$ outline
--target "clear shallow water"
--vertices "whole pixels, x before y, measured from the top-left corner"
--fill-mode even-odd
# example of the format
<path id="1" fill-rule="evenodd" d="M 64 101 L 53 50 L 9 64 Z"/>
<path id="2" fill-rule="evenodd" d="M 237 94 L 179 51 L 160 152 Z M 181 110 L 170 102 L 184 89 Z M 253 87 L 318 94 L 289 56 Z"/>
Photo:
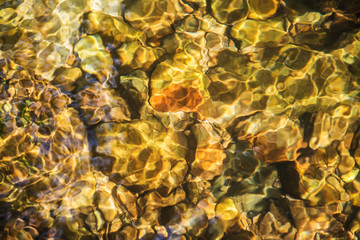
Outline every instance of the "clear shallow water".
<path id="1" fill-rule="evenodd" d="M 357 239 L 359 228 L 359 80 L 359 4 L 355 1 L 264 1 L 250 0 L 216 1 L 186 0 L 132 1 L 0 1 L 0 47 L 1 51 L 0 124 L 0 237 L 7 239 Z"/>

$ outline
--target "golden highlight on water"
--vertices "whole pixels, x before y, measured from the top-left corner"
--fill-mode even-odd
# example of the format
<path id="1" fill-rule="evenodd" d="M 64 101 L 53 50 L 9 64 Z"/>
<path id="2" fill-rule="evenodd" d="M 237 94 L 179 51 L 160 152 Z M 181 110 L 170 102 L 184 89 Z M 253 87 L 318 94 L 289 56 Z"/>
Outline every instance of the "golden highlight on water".
<path id="1" fill-rule="evenodd" d="M 360 0 L 45 0 L 0 0 L 0 239 L 9 240 L 275 240 L 356 240 L 360 236 Z"/>

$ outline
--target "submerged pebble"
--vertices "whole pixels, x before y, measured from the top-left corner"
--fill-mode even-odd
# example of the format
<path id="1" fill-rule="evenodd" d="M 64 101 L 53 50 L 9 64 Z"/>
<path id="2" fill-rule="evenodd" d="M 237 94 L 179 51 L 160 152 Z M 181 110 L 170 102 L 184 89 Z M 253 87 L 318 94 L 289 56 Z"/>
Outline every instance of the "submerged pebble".
<path id="1" fill-rule="evenodd" d="M 27 1 L 0 1 L 0 239 L 10 239 L 279 239 L 356 239 L 360 237 L 360 156 L 359 103 L 360 75 L 360 6 L 356 1 L 232 0 L 79 0 Z"/>

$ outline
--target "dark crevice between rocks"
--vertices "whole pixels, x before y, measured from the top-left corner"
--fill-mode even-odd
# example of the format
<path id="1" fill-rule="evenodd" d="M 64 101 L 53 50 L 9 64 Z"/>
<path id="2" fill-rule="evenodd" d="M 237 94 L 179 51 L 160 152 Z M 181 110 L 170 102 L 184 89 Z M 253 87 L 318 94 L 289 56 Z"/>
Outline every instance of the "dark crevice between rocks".
<path id="1" fill-rule="evenodd" d="M 255 239 L 255 234 L 253 232 L 242 229 L 238 229 L 238 231 L 230 229 L 230 231 L 226 232 L 222 238 L 220 239 L 223 240 L 232 240 L 249 239 Z M 236 226 L 238 226 L 237 224 Z"/>
<path id="2" fill-rule="evenodd" d="M 148 101 L 149 105 L 150 106 L 151 106 L 150 102 L 150 98 L 152 95 L 151 78 L 153 72 L 158 64 L 160 64 L 161 61 L 159 59 L 157 60 L 151 65 L 149 69 L 146 73 L 146 74 L 148 78 L 148 97 L 146 101 Z"/>
<path id="3" fill-rule="evenodd" d="M 187 149 L 187 154 L 185 157 L 186 160 L 188 164 L 189 170 L 192 163 L 195 159 L 195 155 L 197 147 L 197 141 L 196 136 L 192 130 L 191 132 L 191 126 L 192 128 L 191 124 L 185 131 L 188 131 L 189 133 L 189 135 L 187 135 L 188 144 Z"/>
<path id="4" fill-rule="evenodd" d="M 7 224 L 10 220 L 11 218 L 15 218 L 15 216 L 19 214 L 19 213 L 13 210 L 12 209 L 12 202 L 0 202 L 0 238 L 2 239 L 6 239 L 6 233 L 4 230 Z M 4 197 L 6 196 L 1 196 Z"/>
<path id="5" fill-rule="evenodd" d="M 170 54 L 165 54 L 158 59 L 154 61 L 146 72 L 145 72 L 148 78 L 148 99 L 146 101 L 148 102 L 149 106 L 151 106 L 150 101 L 150 97 L 152 96 L 152 92 L 151 81 L 152 75 L 157 66 L 162 62 L 163 62 L 171 56 Z"/>
<path id="6" fill-rule="evenodd" d="M 311 138 L 313 134 L 314 129 L 314 125 L 317 113 L 318 112 L 309 113 L 311 112 L 305 112 L 299 116 L 300 126 L 301 127 L 304 129 L 303 132 L 303 141 L 308 145 L 304 148 L 301 148 L 297 150 L 297 153 L 299 153 L 299 156 L 296 158 L 298 159 L 305 156 L 310 156 L 316 151 L 309 147 L 309 143 Z"/>
<path id="7" fill-rule="evenodd" d="M 338 11 L 342 12 L 346 14 L 356 14 L 360 12 L 360 2 L 356 0 L 320 0 L 316 1 L 310 0 L 303 0 L 299 1 L 302 2 L 307 6 L 314 10 L 321 11 L 319 12 L 327 13 L 331 11 Z"/>
<path id="8" fill-rule="evenodd" d="M 355 156 L 356 148 L 357 150 L 360 146 L 359 147 L 360 139 L 360 120 L 358 120 L 357 123 L 357 127 L 351 142 L 350 146 L 349 153 L 352 158 L 356 159 Z M 356 160 L 355 163 L 355 167 L 359 168 L 360 167 Z"/>
<path id="9" fill-rule="evenodd" d="M 296 168 L 296 162 L 292 161 L 288 161 L 286 162 L 282 162 L 274 163 L 273 165 L 277 170 L 278 174 L 281 184 L 281 190 L 284 195 L 288 194 L 293 197 L 299 199 L 301 199 L 300 186 L 300 176 Z"/>
<path id="10" fill-rule="evenodd" d="M 159 221 L 160 225 L 166 226 L 172 219 L 175 214 L 175 210 L 174 206 L 167 206 L 169 207 L 165 207 L 161 208 L 159 216 Z"/>
<path id="11" fill-rule="evenodd" d="M 199 4 L 198 4 L 194 2 L 190 2 L 186 0 L 183 0 L 183 2 L 189 6 L 195 11 L 199 9 L 200 8 Z"/>
<path id="12" fill-rule="evenodd" d="M 206 13 L 209 14 L 214 17 L 213 14 L 211 6 L 212 0 L 206 0 Z M 215 17 L 214 19 L 216 19 Z"/>
<path id="13" fill-rule="evenodd" d="M 88 21 L 88 15 L 92 12 L 88 11 L 83 14 L 79 20 L 81 23 L 79 29 L 80 36 L 84 34 L 88 34 L 87 29 L 88 26 L 87 26 L 89 22 Z"/>
<path id="14" fill-rule="evenodd" d="M 351 223 L 352 223 L 354 219 L 356 219 L 359 212 L 360 208 L 359 206 L 352 206 L 352 210 L 350 214 L 347 218 L 343 226 L 346 231 L 350 231 L 351 229 Z"/>
<path id="15" fill-rule="evenodd" d="M 87 137 L 89 148 L 90 154 L 91 152 L 91 157 L 94 157 L 96 152 L 97 142 L 96 133 L 95 131 L 97 127 L 102 123 L 100 121 L 99 123 L 92 125 L 87 125 Z"/>
<path id="16" fill-rule="evenodd" d="M 354 134 L 353 139 L 352 139 L 349 151 L 351 158 L 352 156 L 355 160 L 355 153 L 356 149 L 360 148 L 359 147 L 360 137 L 360 123 L 356 130 Z"/>
<path id="17" fill-rule="evenodd" d="M 333 13 L 331 16 L 326 19 L 322 25 L 322 27 L 326 32 L 326 36 L 324 40 L 324 45 L 316 47 L 320 50 L 322 50 L 325 52 L 330 52 L 334 50 L 335 49 L 339 48 L 341 37 L 344 33 L 347 33 L 360 28 L 360 24 L 355 19 L 351 20 L 347 18 L 336 13 Z M 330 25 L 328 29 L 324 26 L 328 23 L 330 23 Z"/>
<path id="18" fill-rule="evenodd" d="M 272 165 L 277 169 L 282 188 L 281 188 L 284 194 L 288 194 L 293 197 L 299 199 L 302 197 L 300 191 L 302 187 L 300 183 L 300 175 L 298 171 L 297 172 L 296 162 L 279 162 Z M 303 141 L 308 145 L 304 148 L 300 148 L 297 152 L 299 155 L 297 160 L 302 157 L 309 157 L 316 151 L 309 147 L 309 142 L 313 134 L 314 128 L 315 119 L 317 114 L 316 112 L 310 113 L 309 111 L 304 113 L 299 116 L 300 126 L 304 129 L 303 134 Z"/>
<path id="19" fill-rule="evenodd" d="M 255 112 L 255 113 L 249 115 L 238 117 L 233 119 L 230 124 L 226 129 L 226 130 L 230 135 L 232 140 L 236 143 L 238 141 L 237 139 L 238 133 L 239 135 L 238 131 L 235 130 L 237 125 L 241 122 L 248 120 L 251 117 L 257 114 L 259 112 Z"/>
<path id="20" fill-rule="evenodd" d="M 274 200 L 274 205 L 281 211 L 283 217 L 284 215 L 286 218 L 291 224 L 294 228 L 296 226 L 295 221 L 291 212 L 290 207 L 290 201 L 286 198 L 279 198 Z"/>
<path id="21" fill-rule="evenodd" d="M 287 16 L 286 11 L 292 11 L 295 7 L 295 5 L 300 4 L 304 11 L 300 14 L 311 11 L 318 11 L 327 14 L 331 13 L 323 22 L 321 26 L 317 29 L 312 29 L 313 37 L 316 38 L 318 33 L 325 33 L 326 35 L 321 44 L 317 43 L 311 44 L 311 42 L 299 45 L 308 45 L 312 49 L 329 53 L 338 48 L 344 33 L 347 33 L 360 28 L 360 23 L 359 19 L 360 11 L 360 1 L 344 0 L 335 1 L 333 0 L 321 0 L 317 1 L 307 0 L 301 0 L 296 2 L 290 1 L 280 4 L 282 11 L 291 24 L 290 29 L 293 28 L 293 23 Z M 290 32 L 289 34 L 294 37 Z"/>
<path id="22" fill-rule="evenodd" d="M 82 89 L 85 84 L 89 82 L 96 81 L 95 77 L 89 74 L 87 74 L 83 72 L 83 76 L 79 78 L 77 82 L 76 81 L 77 86 L 75 89 L 68 94 L 68 96 L 71 96 L 72 102 L 67 106 L 74 108 L 78 113 L 81 120 L 85 126 L 86 128 L 86 136 L 88 143 L 88 150 L 90 154 L 90 161 L 92 160 L 95 155 L 95 154 L 97 143 L 95 131 L 96 127 L 102 123 L 100 121 L 99 123 L 92 125 L 88 125 L 84 113 L 81 108 L 76 98 L 73 97 L 80 91 L 78 90 Z M 91 79 L 90 81 L 86 80 L 90 78 Z"/>
<path id="23" fill-rule="evenodd" d="M 284 30 L 288 32 L 286 33 L 290 36 L 294 37 L 292 33 L 287 30 L 295 28 L 294 27 L 294 25 L 291 19 L 288 15 L 287 7 L 285 2 L 279 1 L 279 8 L 278 6 L 277 14 L 278 14 L 284 18 L 283 25 Z M 287 23 L 290 23 L 289 27 L 288 25 L 287 27 Z"/>
<path id="24" fill-rule="evenodd" d="M 11 79 L 7 78 L 7 73 L 3 71 L 5 70 L 3 69 L 9 69 L 9 66 L 10 64 L 8 59 L 1 59 L 0 62 L 0 81 L 2 85 L 3 89 L 6 93 L 10 95 L 8 92 L 10 86 L 9 84 L 10 80 Z M 1 98 L 5 98 L 5 96 L 1 95 L 0 96 Z"/>
<path id="25" fill-rule="evenodd" d="M 129 21 L 125 18 L 125 14 L 127 6 L 130 3 L 128 2 L 132 2 L 129 0 L 125 0 L 121 5 L 122 10 L 121 15 L 122 19 L 128 26 L 132 28 L 132 26 Z"/>
<path id="26" fill-rule="evenodd" d="M 124 99 L 127 105 L 130 112 L 130 119 L 140 119 L 140 109 L 142 106 L 142 104 L 135 100 L 133 95 L 118 81 L 120 76 L 127 75 L 121 69 L 121 64 L 122 64 L 119 60 L 120 58 L 117 52 L 118 47 L 122 44 L 122 42 L 118 42 L 111 36 L 106 35 L 101 32 L 97 33 L 100 36 L 106 49 L 110 54 L 112 58 L 113 62 L 113 73 L 106 82 L 119 94 L 120 97 Z M 83 34 L 87 34 L 87 26 L 88 22 L 87 17 L 90 12 L 88 12 L 83 15 L 83 19 L 82 23 L 80 27 L 80 32 Z M 78 87 L 72 92 L 72 95 L 78 93 L 80 89 L 84 86 L 88 86 L 89 81 L 82 81 L 78 83 Z M 131 26 L 126 20 L 123 15 L 124 22 L 130 26 Z M 96 78 L 95 76 L 92 77 Z"/>
<path id="27" fill-rule="evenodd" d="M 124 99 L 127 105 L 130 112 L 130 119 L 140 119 L 140 109 L 142 104 L 138 102 L 128 90 L 121 84 L 119 80 L 120 76 L 126 75 L 121 70 L 121 65 L 120 58 L 117 52 L 118 44 L 114 44 L 115 40 L 114 38 L 101 34 L 101 38 L 107 50 L 110 54 L 112 58 L 113 62 L 113 69 L 114 73 L 110 77 L 107 82 L 119 95 L 120 97 Z"/>
<path id="28" fill-rule="evenodd" d="M 355 14 L 359 14 L 360 12 L 360 1 L 356 0 L 341 0 L 339 4 L 339 8 L 340 10 L 346 12 L 344 13 Z"/>
<path id="29" fill-rule="evenodd" d="M 130 115 L 131 119 L 139 119 L 140 117 L 140 109 L 142 105 L 138 103 L 138 102 L 134 100 L 132 95 L 123 85 L 119 84 L 117 88 L 116 87 L 117 91 L 120 95 L 125 101 L 127 105 L 130 112 Z"/>
<path id="30" fill-rule="evenodd" d="M 241 45 L 242 41 L 235 38 L 231 36 L 231 32 L 232 26 L 227 26 L 225 32 L 225 36 L 227 36 L 230 40 L 234 42 L 235 46 L 238 50 L 238 51 L 242 51 L 239 49 L 241 49 Z"/>

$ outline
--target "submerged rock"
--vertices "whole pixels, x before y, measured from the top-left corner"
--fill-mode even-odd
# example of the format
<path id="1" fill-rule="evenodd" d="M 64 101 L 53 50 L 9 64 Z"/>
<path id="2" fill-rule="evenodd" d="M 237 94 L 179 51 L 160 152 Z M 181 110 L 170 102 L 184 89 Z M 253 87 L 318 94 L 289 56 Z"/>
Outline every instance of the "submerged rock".
<path id="1" fill-rule="evenodd" d="M 161 187 L 171 189 L 179 186 L 183 180 L 187 171 L 187 166 L 185 158 L 187 142 L 183 133 L 164 128 L 161 123 L 155 120 L 147 121 L 136 121 L 121 124 L 113 123 L 105 123 L 100 125 L 96 130 L 98 141 L 96 150 L 100 155 L 94 159 L 94 167 L 99 170 L 110 176 L 113 181 L 135 189 L 140 192 Z"/>
<path id="2" fill-rule="evenodd" d="M 281 239 L 357 239 L 360 231 L 360 147 L 359 115 L 360 63 L 359 5 L 356 1 L 262 0 L 80 0 L 26 1 L 0 1 L 0 239 Z"/>

